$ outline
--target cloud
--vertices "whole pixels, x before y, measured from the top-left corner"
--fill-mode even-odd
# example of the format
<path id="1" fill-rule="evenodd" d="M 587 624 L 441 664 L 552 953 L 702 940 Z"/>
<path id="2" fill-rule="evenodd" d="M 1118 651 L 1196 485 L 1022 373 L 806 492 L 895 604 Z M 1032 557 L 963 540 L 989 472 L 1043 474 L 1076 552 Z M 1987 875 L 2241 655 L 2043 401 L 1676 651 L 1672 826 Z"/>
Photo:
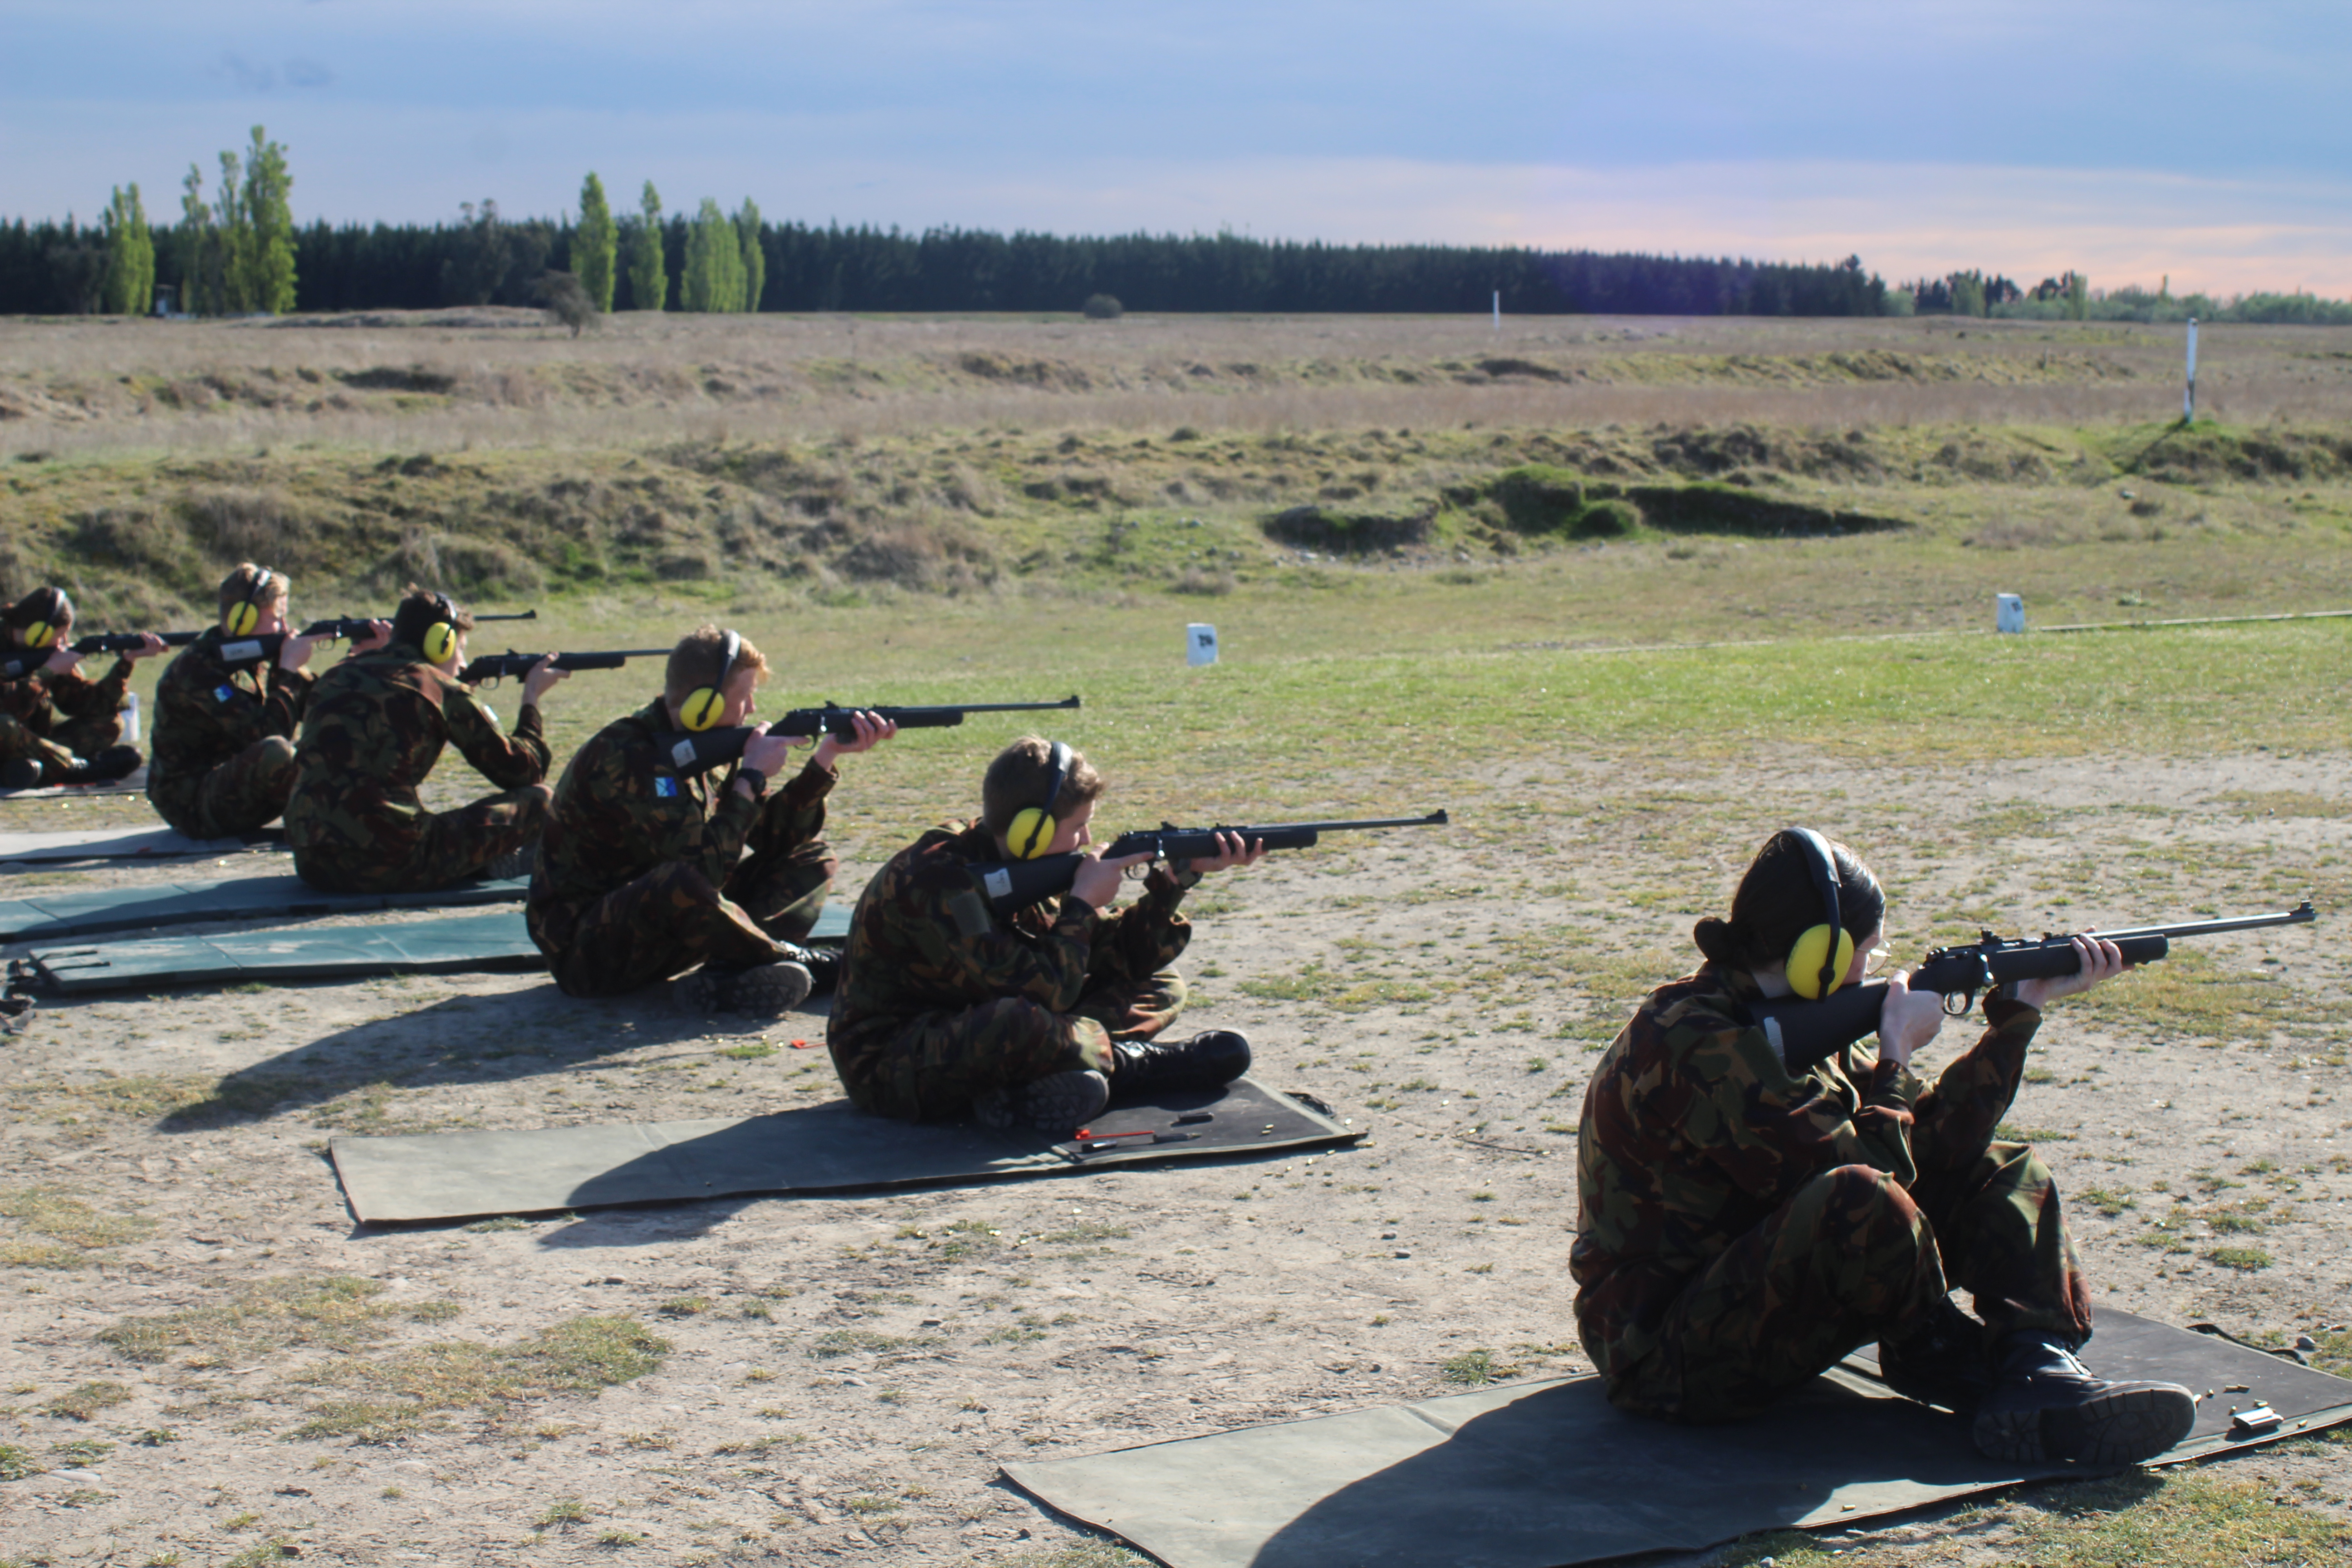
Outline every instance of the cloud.
<path id="1" fill-rule="evenodd" d="M 226 79 L 237 90 L 248 93 L 267 92 L 276 85 L 277 75 L 274 68 L 266 65 L 257 65 L 232 52 L 224 52 L 211 72 L 215 77 Z"/>
<path id="2" fill-rule="evenodd" d="M 329 85 L 334 80 L 334 75 L 327 66 L 313 59 L 298 57 L 287 61 L 284 68 L 285 79 L 289 85 L 298 88 L 315 88 Z"/>

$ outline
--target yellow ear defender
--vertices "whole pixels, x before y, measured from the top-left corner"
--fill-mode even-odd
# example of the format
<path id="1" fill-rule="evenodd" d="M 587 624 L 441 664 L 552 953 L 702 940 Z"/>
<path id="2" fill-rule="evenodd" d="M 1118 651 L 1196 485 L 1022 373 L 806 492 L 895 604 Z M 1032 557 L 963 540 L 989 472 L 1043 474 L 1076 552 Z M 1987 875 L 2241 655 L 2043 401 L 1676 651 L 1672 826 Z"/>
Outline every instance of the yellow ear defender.
<path id="1" fill-rule="evenodd" d="M 690 692 L 679 706 L 678 721 L 689 732 L 703 732 L 717 727 L 727 702 L 725 688 L 740 652 L 741 641 L 740 634 L 730 629 L 726 632 L 722 658 L 713 681 Z"/>
<path id="2" fill-rule="evenodd" d="M 1015 858 L 1024 860 L 1036 859 L 1046 853 L 1061 826 L 1052 812 L 1068 775 L 1072 760 L 1071 748 L 1058 741 L 1052 743 L 1046 795 L 1044 805 L 1024 808 L 1016 814 L 1007 832 L 1008 849 Z"/>
<path id="3" fill-rule="evenodd" d="M 257 628 L 268 590 L 274 580 L 274 574 L 268 568 L 260 568 L 242 600 L 230 607 L 225 618 L 225 629 L 228 636 L 238 638 L 249 636 Z"/>
<path id="4" fill-rule="evenodd" d="M 437 664 L 446 663 L 456 651 L 458 633 L 454 622 L 456 617 L 455 606 L 446 595 L 436 595 L 436 602 L 441 617 L 426 627 L 419 644 L 427 662 Z"/>
<path id="5" fill-rule="evenodd" d="M 1827 841 L 1814 829 L 1794 828 L 1788 831 L 1799 847 L 1822 901 L 1825 921 L 1802 931 L 1792 945 L 1785 963 L 1784 975 L 1795 994 L 1808 1000 L 1823 998 L 1843 985 L 1855 950 L 1853 936 L 1843 929 L 1841 918 L 1838 877 L 1834 859 Z"/>
<path id="6" fill-rule="evenodd" d="M 53 587 L 43 587 L 18 603 L 19 609 L 37 603 L 42 605 L 39 617 L 27 622 L 20 633 L 28 648 L 53 648 L 60 643 L 66 626 L 74 618 L 70 599 L 63 590 Z"/>

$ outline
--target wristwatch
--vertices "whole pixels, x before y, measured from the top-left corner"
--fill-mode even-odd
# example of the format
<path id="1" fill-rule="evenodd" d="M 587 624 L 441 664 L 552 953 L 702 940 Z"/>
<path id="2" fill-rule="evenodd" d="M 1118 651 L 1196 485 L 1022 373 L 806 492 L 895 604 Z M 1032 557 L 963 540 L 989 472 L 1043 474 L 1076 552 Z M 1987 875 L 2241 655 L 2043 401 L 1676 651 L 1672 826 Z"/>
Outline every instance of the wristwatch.
<path id="1" fill-rule="evenodd" d="M 751 782 L 755 798 L 764 794 L 768 786 L 767 776 L 760 770 L 747 766 L 740 766 L 737 771 L 737 779 Z"/>

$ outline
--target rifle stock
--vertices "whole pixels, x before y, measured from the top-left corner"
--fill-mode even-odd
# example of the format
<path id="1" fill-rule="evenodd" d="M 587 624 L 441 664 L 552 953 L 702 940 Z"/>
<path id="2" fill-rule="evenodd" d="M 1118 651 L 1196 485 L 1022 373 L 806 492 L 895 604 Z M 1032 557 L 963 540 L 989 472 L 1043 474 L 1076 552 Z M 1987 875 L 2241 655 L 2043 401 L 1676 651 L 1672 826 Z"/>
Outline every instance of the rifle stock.
<path id="1" fill-rule="evenodd" d="M 69 645 L 71 651 L 81 656 L 123 652 L 142 646 L 144 634 L 97 634 L 80 638 Z M 25 649 L 0 662 L 0 679 L 23 679 L 55 656 L 56 648 Z M 157 633 L 165 647 L 184 647 L 204 635 L 199 631 Z"/>
<path id="2" fill-rule="evenodd" d="M 1910 990 L 1941 993 L 1948 1016 L 1965 1015 L 1979 991 L 2021 980 L 2054 978 L 2077 973 L 2081 966 L 2069 936 L 2047 935 L 2038 941 L 2002 939 L 1987 931 L 1978 944 L 1933 950 L 1907 977 Z M 1790 1073 L 1800 1072 L 1876 1031 L 1888 986 L 1881 982 L 1843 988 L 1816 1002 L 1789 996 L 1751 1005 L 1748 1012 L 1773 1037 Z M 2084 933 L 2116 942 L 2126 964 L 2143 964 L 2166 958 L 2172 940 L 2312 921 L 2317 917 L 2307 900 L 2293 910 L 2168 926 L 2150 926 Z"/>
<path id="3" fill-rule="evenodd" d="M 524 654 L 509 649 L 504 654 L 483 655 L 470 660 L 459 672 L 458 680 L 467 684 L 488 683 L 528 675 L 544 655 Z M 618 668 L 633 658 L 667 656 L 671 649 L 660 648 L 554 654 L 554 668 L 567 671 Z"/>
<path id="4" fill-rule="evenodd" d="M 1321 833 L 1447 825 L 1449 814 L 1442 808 L 1424 816 L 1333 821 L 1281 825 L 1181 828 L 1167 823 L 1158 829 L 1129 832 L 1116 837 L 1100 854 L 1106 859 L 1149 853 L 1154 860 L 1184 860 L 1211 858 L 1219 852 L 1218 835 L 1237 835 L 1244 844 L 1260 843 L 1268 850 L 1307 847 L 1317 843 Z M 1009 915 L 1068 890 L 1087 857 L 1076 852 L 1024 861 L 974 864 L 971 868 L 984 896 L 999 915 Z"/>
<path id="5" fill-rule="evenodd" d="M 986 703 L 922 706 L 877 706 L 863 709 L 828 701 L 821 706 L 791 710 L 767 726 L 769 733 L 801 738 L 830 734 L 838 739 L 852 739 L 856 734 L 854 717 L 858 711 L 869 711 L 905 729 L 960 726 L 970 712 L 1066 710 L 1082 708 L 1080 697 L 1074 695 L 1054 702 Z M 659 745 L 673 769 L 683 775 L 700 773 L 738 761 L 754 731 L 751 727 L 732 727 L 693 733 L 681 731 L 663 735 Z"/>

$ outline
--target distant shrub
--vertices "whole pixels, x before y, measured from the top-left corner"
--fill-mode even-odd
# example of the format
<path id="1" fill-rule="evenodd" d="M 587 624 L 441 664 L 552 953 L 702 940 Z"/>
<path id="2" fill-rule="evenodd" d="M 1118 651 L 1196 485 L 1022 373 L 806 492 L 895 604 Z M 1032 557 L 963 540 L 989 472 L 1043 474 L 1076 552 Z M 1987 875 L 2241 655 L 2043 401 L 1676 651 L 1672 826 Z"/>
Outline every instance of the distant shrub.
<path id="1" fill-rule="evenodd" d="M 1642 514 L 1633 503 L 1621 500 L 1605 500 L 1592 503 L 1578 515 L 1570 531 L 1570 536 L 1576 538 L 1606 538 L 1629 536 L 1638 531 L 1642 523 Z"/>
<path id="2" fill-rule="evenodd" d="M 586 287 L 575 274 L 550 269 L 542 274 L 532 285 L 532 296 L 547 312 L 551 321 L 569 328 L 574 339 L 601 318 Z"/>
<path id="3" fill-rule="evenodd" d="M 1097 293 L 1087 298 L 1082 308 L 1085 317 L 1094 320 L 1114 320 L 1123 316 L 1123 306 L 1117 298 L 1107 293 Z"/>
<path id="4" fill-rule="evenodd" d="M 1520 533 L 1537 534 L 1569 531 L 1586 509 L 1585 483 L 1575 474 L 1550 466 L 1530 464 L 1507 470 L 1494 480 L 1490 493 L 1509 526 Z"/>

